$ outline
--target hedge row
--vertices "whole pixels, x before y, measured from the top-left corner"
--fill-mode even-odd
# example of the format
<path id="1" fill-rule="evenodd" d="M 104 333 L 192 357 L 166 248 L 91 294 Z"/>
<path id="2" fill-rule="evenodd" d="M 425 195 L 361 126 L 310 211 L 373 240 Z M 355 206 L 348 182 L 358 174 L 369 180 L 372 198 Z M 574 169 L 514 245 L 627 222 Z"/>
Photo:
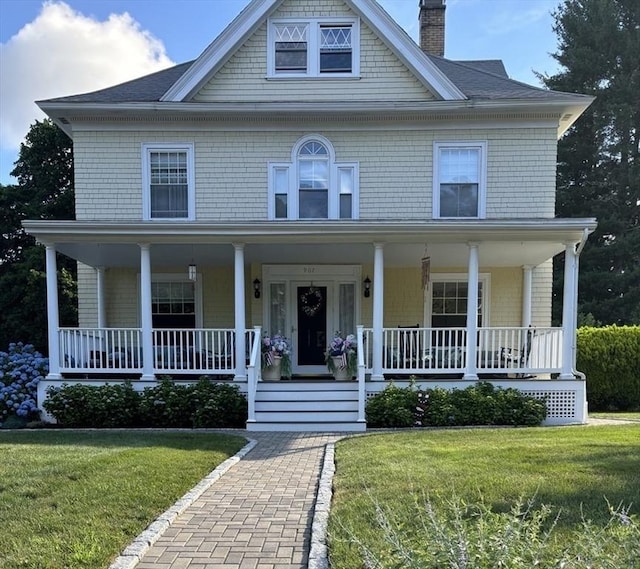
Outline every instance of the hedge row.
<path id="1" fill-rule="evenodd" d="M 369 427 L 396 428 L 438 426 L 463 426 L 492 425 L 537 426 L 548 416 L 545 401 L 522 394 L 519 390 L 497 388 L 487 382 L 480 382 L 463 390 L 438 388 L 423 390 L 411 386 L 403 388 L 391 385 L 368 400 L 366 408 L 366 418 Z"/>
<path id="2" fill-rule="evenodd" d="M 610 410 L 629 411 L 640 410 L 640 326 L 583 327 L 579 329 L 577 337 L 577 369 L 586 374 L 587 399 L 590 411 L 606 411 Z"/>
<path id="3" fill-rule="evenodd" d="M 162 378 L 157 386 L 145 388 L 142 392 L 136 392 L 130 382 L 116 385 L 92 386 L 77 384 L 47 389 L 48 397 L 43 404 L 45 410 L 54 417 L 60 426 L 101 428 L 116 427 L 201 428 L 244 427 L 247 417 L 247 401 L 235 385 L 215 384 L 205 377 L 193 385 L 180 385 L 170 379 Z"/>

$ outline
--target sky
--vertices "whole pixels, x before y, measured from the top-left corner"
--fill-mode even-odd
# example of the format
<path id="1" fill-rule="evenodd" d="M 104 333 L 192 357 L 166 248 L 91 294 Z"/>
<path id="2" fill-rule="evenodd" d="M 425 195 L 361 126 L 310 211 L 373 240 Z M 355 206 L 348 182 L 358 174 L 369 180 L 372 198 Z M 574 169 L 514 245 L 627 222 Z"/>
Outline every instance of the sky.
<path id="1" fill-rule="evenodd" d="M 19 147 L 33 122 L 45 117 L 33 101 L 92 91 L 117 84 L 180 63 L 195 59 L 242 10 L 250 0 L 0 0 L 0 184 L 16 183 L 10 175 L 18 156 Z M 552 14 L 562 0 L 447 0 L 445 57 L 452 59 L 502 59 L 511 78 L 534 85 L 540 85 L 534 71 L 553 75 L 559 68 L 550 54 L 557 50 L 557 40 L 552 28 L 554 20 Z M 377 0 L 412 38 L 418 39 L 418 0 Z"/>

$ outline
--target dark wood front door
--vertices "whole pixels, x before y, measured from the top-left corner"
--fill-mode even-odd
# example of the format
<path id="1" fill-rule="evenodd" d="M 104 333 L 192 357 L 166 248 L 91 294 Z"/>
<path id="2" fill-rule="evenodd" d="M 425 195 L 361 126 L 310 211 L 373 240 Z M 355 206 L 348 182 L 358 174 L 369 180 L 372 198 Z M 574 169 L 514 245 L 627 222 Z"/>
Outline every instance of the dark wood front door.
<path id="1" fill-rule="evenodd" d="M 324 365 L 324 353 L 326 349 L 327 336 L 326 332 L 327 318 L 327 286 L 297 286 L 298 348 L 298 366 L 313 366 Z"/>

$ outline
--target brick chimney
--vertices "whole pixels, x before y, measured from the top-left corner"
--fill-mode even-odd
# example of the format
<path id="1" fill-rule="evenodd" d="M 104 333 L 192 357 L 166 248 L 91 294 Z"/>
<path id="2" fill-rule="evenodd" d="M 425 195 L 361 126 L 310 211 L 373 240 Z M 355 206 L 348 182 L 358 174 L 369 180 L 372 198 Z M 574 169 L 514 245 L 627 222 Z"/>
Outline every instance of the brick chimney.
<path id="1" fill-rule="evenodd" d="M 426 53 L 444 57 L 445 31 L 445 0 L 419 0 L 420 47 Z"/>

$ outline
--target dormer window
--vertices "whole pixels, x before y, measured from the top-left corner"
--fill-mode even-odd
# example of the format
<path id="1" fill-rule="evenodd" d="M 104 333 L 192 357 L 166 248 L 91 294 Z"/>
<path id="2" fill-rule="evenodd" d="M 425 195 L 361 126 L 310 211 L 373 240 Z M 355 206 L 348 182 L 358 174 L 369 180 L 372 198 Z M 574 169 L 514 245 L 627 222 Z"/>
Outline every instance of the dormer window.
<path id="1" fill-rule="evenodd" d="M 331 18 L 318 18 L 303 21 L 275 20 L 270 22 L 268 30 L 268 78 L 339 77 L 353 77 L 359 75 L 359 24 L 357 19 L 335 20 Z"/>
<path id="2" fill-rule="evenodd" d="M 358 165 L 354 163 L 336 163 L 334 148 L 327 139 L 317 135 L 302 138 L 293 148 L 290 163 L 270 163 L 269 188 L 269 219 L 358 219 Z"/>

